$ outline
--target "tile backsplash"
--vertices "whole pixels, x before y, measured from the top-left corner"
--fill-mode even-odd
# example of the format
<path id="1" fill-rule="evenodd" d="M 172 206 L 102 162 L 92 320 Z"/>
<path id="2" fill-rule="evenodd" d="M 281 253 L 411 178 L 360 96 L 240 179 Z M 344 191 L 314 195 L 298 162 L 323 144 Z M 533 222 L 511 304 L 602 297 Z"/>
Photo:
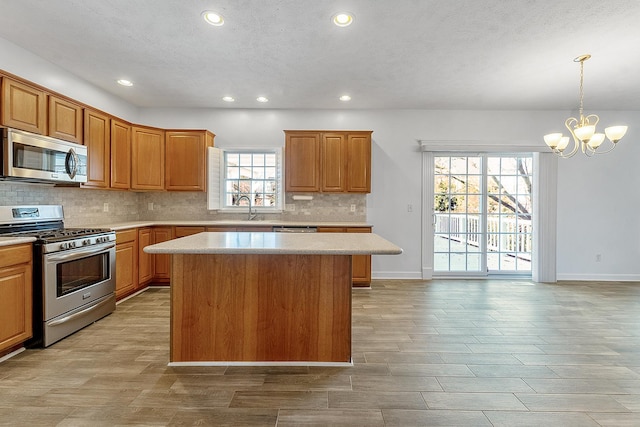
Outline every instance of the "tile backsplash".
<path id="1" fill-rule="evenodd" d="M 86 226 L 143 220 L 216 220 L 243 219 L 246 214 L 227 213 L 207 210 L 207 193 L 189 192 L 139 192 L 94 189 L 71 187 L 57 187 L 45 185 L 0 182 L 0 205 L 61 204 L 65 213 L 65 226 Z M 287 193 L 285 199 L 285 211 L 278 214 L 259 214 L 259 218 L 279 220 L 326 221 L 347 221 L 362 222 L 366 221 L 366 194 L 332 194 L 324 193 L 305 194 L 312 196 L 312 200 L 293 200 L 293 194 Z"/>

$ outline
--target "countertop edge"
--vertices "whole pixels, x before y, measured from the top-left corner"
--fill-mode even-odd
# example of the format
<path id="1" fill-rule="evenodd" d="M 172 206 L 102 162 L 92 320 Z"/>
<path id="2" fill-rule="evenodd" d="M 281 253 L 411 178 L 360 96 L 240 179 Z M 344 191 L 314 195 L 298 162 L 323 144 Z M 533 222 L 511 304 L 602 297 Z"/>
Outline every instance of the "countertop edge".
<path id="1" fill-rule="evenodd" d="M 33 237 L 0 237 L 0 247 L 16 245 L 35 242 L 37 240 Z"/>
<path id="2" fill-rule="evenodd" d="M 268 255 L 397 255 L 402 254 L 402 249 L 391 242 L 374 233 L 286 233 L 264 232 L 204 232 L 147 246 L 143 249 L 145 253 L 156 254 L 198 254 L 257 255 L 261 254 Z"/>
<path id="3" fill-rule="evenodd" d="M 270 226 L 311 227 L 337 227 L 362 228 L 373 227 L 372 224 L 361 222 L 344 222 L 338 221 L 334 222 L 318 221 L 320 222 L 286 221 L 264 221 L 220 220 L 205 221 L 163 220 L 155 220 L 151 221 L 137 221 L 109 224 L 101 224 L 94 226 L 98 228 L 107 228 L 113 231 L 120 231 L 135 228 L 158 226 L 227 226 L 231 227 L 235 226 L 250 227 Z"/>

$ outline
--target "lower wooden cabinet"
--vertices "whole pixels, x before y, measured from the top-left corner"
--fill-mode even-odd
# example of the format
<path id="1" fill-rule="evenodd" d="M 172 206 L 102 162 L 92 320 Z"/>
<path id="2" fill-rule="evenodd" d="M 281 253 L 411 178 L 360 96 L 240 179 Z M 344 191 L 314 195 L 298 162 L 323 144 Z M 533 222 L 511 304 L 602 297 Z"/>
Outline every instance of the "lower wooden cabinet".
<path id="1" fill-rule="evenodd" d="M 371 255 L 352 255 L 352 278 L 354 287 L 366 287 L 370 285 L 371 279 Z M 355 233 L 371 233 L 372 231 L 371 227 L 318 227 L 317 232 L 324 232 Z"/>
<path id="2" fill-rule="evenodd" d="M 154 256 L 143 251 L 144 248 L 152 244 L 152 228 L 150 227 L 138 228 L 138 288 L 144 287 L 146 285 L 154 278 Z"/>
<path id="3" fill-rule="evenodd" d="M 137 229 L 131 229 L 116 232 L 116 298 L 119 299 L 132 293 L 138 288 L 138 233 Z"/>
<path id="4" fill-rule="evenodd" d="M 33 303 L 32 288 L 32 244 L 23 244 L 4 247 L 0 247 L 0 354 L 18 346 L 32 336 L 32 307 Z"/>
<path id="5" fill-rule="evenodd" d="M 170 264 L 171 256 L 167 254 L 157 254 L 152 256 L 153 258 L 153 281 L 161 283 L 169 283 L 170 279 Z M 152 243 L 154 244 L 159 243 L 173 239 L 173 227 L 153 227 L 153 231 Z"/>
<path id="6" fill-rule="evenodd" d="M 176 226 L 175 229 L 175 233 L 174 231 L 175 238 L 184 237 L 190 235 L 197 234 L 205 231 L 205 227 L 203 226 Z"/>
<path id="7" fill-rule="evenodd" d="M 167 254 L 149 254 L 144 252 L 144 248 L 149 245 L 203 232 L 229 232 L 233 231 L 244 232 L 272 232 L 272 226 L 257 226 L 157 226 L 136 228 L 116 232 L 116 297 L 119 299 L 147 286 L 152 282 L 156 284 L 170 284 L 170 266 L 171 256 Z M 352 278 L 354 287 L 370 286 L 371 278 L 371 255 L 353 255 L 352 260 Z M 371 233 L 371 227 L 318 227 L 317 232 L 366 233 Z"/>

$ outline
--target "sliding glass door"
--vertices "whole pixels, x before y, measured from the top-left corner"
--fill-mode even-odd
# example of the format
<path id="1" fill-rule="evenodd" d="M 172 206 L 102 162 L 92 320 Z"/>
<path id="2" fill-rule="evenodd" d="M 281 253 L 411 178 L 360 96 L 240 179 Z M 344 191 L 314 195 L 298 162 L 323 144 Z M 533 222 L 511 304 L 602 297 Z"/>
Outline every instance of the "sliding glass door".
<path id="1" fill-rule="evenodd" d="M 460 275 L 481 276 L 489 274 L 531 274 L 532 228 L 532 157 L 528 155 L 508 155 L 483 154 L 479 155 L 434 155 L 434 191 L 433 212 L 434 230 L 433 242 L 435 275 Z"/>

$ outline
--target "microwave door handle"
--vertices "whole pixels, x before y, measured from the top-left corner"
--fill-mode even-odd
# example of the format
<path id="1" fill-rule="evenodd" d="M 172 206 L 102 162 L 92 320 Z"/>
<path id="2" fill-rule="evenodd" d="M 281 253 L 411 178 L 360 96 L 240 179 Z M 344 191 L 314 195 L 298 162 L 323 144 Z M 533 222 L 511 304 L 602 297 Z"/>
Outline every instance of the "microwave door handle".
<path id="1" fill-rule="evenodd" d="M 89 250 L 82 251 L 76 252 L 70 254 L 52 255 L 48 256 L 48 261 L 54 261 L 56 262 L 61 261 L 65 261 L 71 259 L 76 259 L 103 252 L 108 249 L 115 247 L 115 244 L 112 243 L 107 245 L 101 245 L 100 247 Z"/>
<path id="2" fill-rule="evenodd" d="M 77 166 L 79 162 L 78 156 L 73 148 L 71 148 L 67 154 L 65 161 L 65 168 L 67 173 L 72 180 L 74 178 L 77 172 Z"/>

